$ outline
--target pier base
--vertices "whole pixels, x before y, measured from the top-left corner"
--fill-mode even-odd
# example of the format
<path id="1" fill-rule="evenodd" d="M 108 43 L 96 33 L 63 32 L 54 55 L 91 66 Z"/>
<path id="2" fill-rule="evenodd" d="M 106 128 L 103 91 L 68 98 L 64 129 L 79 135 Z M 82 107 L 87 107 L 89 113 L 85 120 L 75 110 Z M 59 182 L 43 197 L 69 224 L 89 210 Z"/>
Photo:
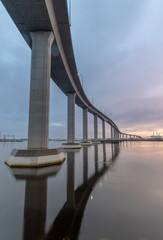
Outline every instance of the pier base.
<path id="1" fill-rule="evenodd" d="M 80 143 L 63 143 L 61 147 L 61 148 L 66 149 L 81 149 L 81 147 L 82 147 Z"/>
<path id="2" fill-rule="evenodd" d="M 42 149 L 36 150 L 38 149 L 26 150 L 21 150 L 13 149 L 13 150 L 8 157 L 8 159 L 4 162 L 10 167 L 26 167 L 35 168 L 48 166 L 53 165 L 60 164 L 64 162 L 65 158 L 64 154 L 60 151 L 62 150 L 58 148 L 59 149 Z"/>
<path id="3" fill-rule="evenodd" d="M 99 141 L 94 140 L 96 141 L 92 141 L 92 144 L 96 145 L 97 144 L 101 144 L 101 142 Z"/>
<path id="4" fill-rule="evenodd" d="M 84 141 L 80 143 L 82 147 L 83 146 L 91 146 L 93 144 L 91 143 L 93 142 L 89 141 L 84 142 Z"/>

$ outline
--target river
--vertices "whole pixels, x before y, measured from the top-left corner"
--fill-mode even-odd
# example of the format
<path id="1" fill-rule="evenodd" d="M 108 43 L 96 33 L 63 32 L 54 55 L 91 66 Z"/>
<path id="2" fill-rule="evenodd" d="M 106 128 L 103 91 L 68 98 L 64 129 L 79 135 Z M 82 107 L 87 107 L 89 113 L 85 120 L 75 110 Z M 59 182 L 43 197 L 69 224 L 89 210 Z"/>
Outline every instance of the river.
<path id="1" fill-rule="evenodd" d="M 18 168 L 11 169 L 3 163 L 13 148 L 26 148 L 26 142 L 20 143 L 0 143 L 0 239 L 5 240 L 95 240 L 163 240 L 163 230 L 162 226 L 163 218 L 163 142 L 122 142 L 118 144 L 105 144 L 93 145 L 87 148 L 85 147 L 78 151 L 74 151 L 64 152 L 66 159 L 62 165 L 30 170 Z M 62 142 L 49 142 L 50 148 L 60 146 Z"/>

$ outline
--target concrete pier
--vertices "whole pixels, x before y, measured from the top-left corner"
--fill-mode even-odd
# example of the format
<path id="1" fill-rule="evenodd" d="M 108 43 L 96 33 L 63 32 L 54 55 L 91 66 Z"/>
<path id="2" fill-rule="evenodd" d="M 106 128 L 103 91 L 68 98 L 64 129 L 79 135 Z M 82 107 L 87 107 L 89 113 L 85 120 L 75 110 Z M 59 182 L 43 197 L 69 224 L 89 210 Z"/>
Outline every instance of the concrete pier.
<path id="1" fill-rule="evenodd" d="M 111 139 L 113 139 L 114 138 L 114 134 L 113 127 L 114 126 L 110 125 L 111 129 Z"/>
<path id="2" fill-rule="evenodd" d="M 114 128 L 114 137 L 115 139 L 119 139 L 119 135 L 118 131 Z"/>
<path id="3" fill-rule="evenodd" d="M 53 42 L 54 37 L 52 32 L 32 32 L 30 33 L 32 40 L 32 53 L 31 72 L 30 95 L 29 119 L 28 132 L 28 149 L 43 149 L 48 148 L 49 126 L 49 92 L 50 82 L 51 60 L 51 46 Z"/>
<path id="4" fill-rule="evenodd" d="M 67 115 L 67 143 L 62 144 L 62 148 L 68 149 L 72 149 L 81 148 L 81 145 L 77 143 L 75 143 L 75 99 L 76 93 L 74 92 L 72 93 L 68 93 L 67 110 L 68 108 Z"/>
<path id="5" fill-rule="evenodd" d="M 83 141 L 86 142 L 88 141 L 88 109 L 87 108 L 83 108 Z"/>
<path id="6" fill-rule="evenodd" d="M 75 97 L 76 93 L 69 93 L 68 96 L 68 107 L 67 105 L 68 110 L 67 115 L 68 113 L 67 118 L 67 142 L 70 143 L 74 143 L 75 141 Z"/>
<path id="7" fill-rule="evenodd" d="M 94 140 L 97 141 L 98 135 L 98 122 L 97 115 L 94 115 Z"/>
<path id="8" fill-rule="evenodd" d="M 94 115 L 94 139 L 93 143 L 96 144 L 100 143 L 98 140 L 98 120 L 97 115 Z"/>
<path id="9" fill-rule="evenodd" d="M 88 141 L 88 108 L 83 108 L 83 142 L 81 142 L 82 147 L 83 146 L 87 146 L 92 145 L 92 142 L 90 141 Z"/>
<path id="10" fill-rule="evenodd" d="M 30 33 L 32 40 L 32 49 L 31 72 L 30 95 L 29 117 L 28 132 L 28 150 L 18 150 L 14 149 L 9 156 L 5 163 L 11 167 L 41 167 L 49 165 L 58 164 L 62 163 L 65 158 L 63 153 L 58 149 L 48 149 L 49 127 L 49 99 L 51 64 L 51 46 L 54 40 L 54 36 L 52 32 L 37 31 L 39 32 L 32 32 Z"/>
<path id="11" fill-rule="evenodd" d="M 105 122 L 106 121 L 102 120 L 102 139 L 105 140 Z"/>

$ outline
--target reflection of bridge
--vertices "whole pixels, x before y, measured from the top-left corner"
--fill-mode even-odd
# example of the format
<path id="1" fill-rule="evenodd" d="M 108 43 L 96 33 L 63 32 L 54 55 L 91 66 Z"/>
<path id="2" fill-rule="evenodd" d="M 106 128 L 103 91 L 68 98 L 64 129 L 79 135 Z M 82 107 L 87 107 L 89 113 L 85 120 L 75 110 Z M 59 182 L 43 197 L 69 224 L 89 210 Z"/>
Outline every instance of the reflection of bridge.
<path id="1" fill-rule="evenodd" d="M 109 159 L 106 159 L 106 147 L 103 143 L 103 162 L 100 162 L 100 166 L 98 159 L 98 145 L 94 146 L 95 150 L 94 161 L 94 173 L 88 178 L 88 148 L 83 147 L 83 183 L 75 191 L 75 182 L 74 178 L 75 174 L 75 161 L 74 152 L 69 152 L 67 159 L 67 199 L 65 203 L 59 212 L 54 221 L 48 233 L 45 233 L 46 216 L 47 200 L 47 180 L 48 174 L 43 176 L 40 180 L 40 177 L 32 176 L 25 175 L 21 169 L 15 170 L 13 168 L 13 172 L 17 178 L 27 179 L 26 180 L 25 203 L 24 208 L 24 240 L 28 240 L 32 239 L 39 240 L 39 239 L 54 240 L 72 239 L 76 240 L 78 236 L 82 220 L 86 205 L 95 185 L 100 179 L 109 169 L 110 164 L 114 162 L 118 155 L 119 151 L 119 144 L 112 144 L 112 154 Z M 53 171 L 55 169 L 52 167 Z M 50 172 L 51 175 L 51 169 Z"/>
<path id="2" fill-rule="evenodd" d="M 111 139 L 122 139 L 131 138 L 138 139 L 141 137 L 122 133 L 114 122 L 95 107 L 91 103 L 86 96 L 82 87 L 79 77 L 74 57 L 70 31 L 67 7 L 67 0 L 20 0 L 2 0 L 3 4 L 9 13 L 25 40 L 32 50 L 31 75 L 30 98 L 29 123 L 28 132 L 28 149 L 48 149 L 49 123 L 49 94 L 50 76 L 62 91 L 67 95 L 68 99 L 67 134 L 67 144 L 64 145 L 65 148 L 79 148 L 80 144 L 75 144 L 75 103 L 83 109 L 83 142 L 88 143 L 88 112 L 94 115 L 94 141 L 97 142 L 98 138 L 98 118 L 102 120 L 102 138 L 105 139 L 105 122 L 111 125 Z"/>

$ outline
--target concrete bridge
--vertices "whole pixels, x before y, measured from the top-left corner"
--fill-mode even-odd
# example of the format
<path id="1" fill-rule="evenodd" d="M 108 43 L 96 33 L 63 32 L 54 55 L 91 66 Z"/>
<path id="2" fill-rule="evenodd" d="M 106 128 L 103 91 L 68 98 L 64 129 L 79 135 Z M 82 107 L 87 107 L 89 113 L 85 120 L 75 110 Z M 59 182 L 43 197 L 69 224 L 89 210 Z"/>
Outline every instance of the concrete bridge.
<path id="1" fill-rule="evenodd" d="M 88 99 L 82 87 L 79 77 L 75 61 L 71 38 L 67 4 L 67 0 L 2 0 L 2 2 L 9 14 L 32 51 L 31 67 L 30 100 L 28 135 L 28 150 L 30 150 L 30 158 L 32 154 L 38 156 L 37 160 L 31 159 L 36 167 L 38 161 L 42 161 L 43 157 L 47 155 L 52 156 L 48 149 L 49 125 L 49 99 L 50 77 L 67 96 L 67 143 L 62 146 L 64 148 L 81 148 L 81 144 L 75 143 L 75 104 L 76 104 L 83 109 L 83 145 L 89 145 L 88 136 L 88 112 L 94 115 L 94 143 L 98 143 L 98 119 L 102 119 L 102 139 L 105 140 L 105 125 L 106 123 L 110 124 L 111 130 L 111 140 L 122 140 L 131 139 L 137 140 L 141 137 L 134 135 L 130 135 L 126 133 L 122 133 L 118 127 L 113 121 L 94 106 Z M 11 166 L 13 162 L 20 163 L 20 159 L 29 153 L 15 151 L 11 154 L 10 159 L 7 163 Z M 63 160 L 64 157 L 60 150 L 52 153 L 55 155 L 56 159 Z M 26 156 L 25 164 L 28 165 L 29 161 Z M 49 165 L 53 162 L 49 156 Z"/>

